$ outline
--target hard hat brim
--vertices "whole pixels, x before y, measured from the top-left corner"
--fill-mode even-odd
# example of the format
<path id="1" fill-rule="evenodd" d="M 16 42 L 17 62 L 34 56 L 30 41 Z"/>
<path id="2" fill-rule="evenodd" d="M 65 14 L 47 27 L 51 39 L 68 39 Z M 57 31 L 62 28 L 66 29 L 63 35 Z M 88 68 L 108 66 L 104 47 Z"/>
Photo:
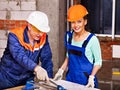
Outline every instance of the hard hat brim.
<path id="1" fill-rule="evenodd" d="M 38 27 L 38 28 L 41 32 L 45 32 L 46 33 L 50 31 L 50 27 Z M 37 27 L 36 26 L 36 28 L 37 28 Z"/>
<path id="2" fill-rule="evenodd" d="M 44 32 L 46 33 L 50 31 L 50 27 L 49 26 L 45 27 L 47 26 L 43 27 L 45 26 L 40 26 L 39 24 L 39 27 L 36 23 L 35 26 L 34 23 L 28 20 L 26 21 L 31 24 L 36 27 L 39 31 Z"/>

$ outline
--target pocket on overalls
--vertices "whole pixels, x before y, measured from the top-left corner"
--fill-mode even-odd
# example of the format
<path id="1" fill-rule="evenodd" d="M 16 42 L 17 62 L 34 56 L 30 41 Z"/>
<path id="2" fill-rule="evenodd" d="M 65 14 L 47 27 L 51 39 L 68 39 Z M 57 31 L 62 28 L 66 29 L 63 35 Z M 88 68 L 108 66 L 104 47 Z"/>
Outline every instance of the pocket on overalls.
<path id="1" fill-rule="evenodd" d="M 89 78 L 89 74 L 87 72 L 83 72 L 87 79 Z"/>

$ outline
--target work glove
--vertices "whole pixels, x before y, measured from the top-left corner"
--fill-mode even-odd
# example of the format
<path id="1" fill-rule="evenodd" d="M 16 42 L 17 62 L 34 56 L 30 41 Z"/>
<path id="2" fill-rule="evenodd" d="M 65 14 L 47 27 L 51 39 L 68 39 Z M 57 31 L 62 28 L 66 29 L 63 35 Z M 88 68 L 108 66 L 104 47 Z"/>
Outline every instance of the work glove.
<path id="1" fill-rule="evenodd" d="M 95 84 L 94 86 L 94 76 L 90 75 L 88 80 L 88 84 L 86 86 L 87 88 L 92 87 L 90 88 L 94 88 Z"/>
<path id="2" fill-rule="evenodd" d="M 56 81 L 58 80 L 61 80 L 63 77 L 64 70 L 63 70 L 60 68 L 57 73 L 56 73 L 54 78 L 52 79 Z"/>
<path id="3" fill-rule="evenodd" d="M 49 78 L 46 70 L 40 66 L 36 66 L 35 70 L 36 76 L 38 80 L 49 81 Z"/>

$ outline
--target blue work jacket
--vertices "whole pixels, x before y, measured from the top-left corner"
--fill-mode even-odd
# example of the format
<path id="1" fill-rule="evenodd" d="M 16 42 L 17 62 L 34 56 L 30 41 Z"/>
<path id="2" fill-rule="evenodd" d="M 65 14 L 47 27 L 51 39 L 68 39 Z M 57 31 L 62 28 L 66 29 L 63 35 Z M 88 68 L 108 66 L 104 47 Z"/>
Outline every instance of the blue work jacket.
<path id="1" fill-rule="evenodd" d="M 22 46 L 19 40 L 18 36 L 11 32 L 10 32 L 8 36 L 7 47 L 6 47 L 3 55 L 1 59 L 0 66 L 0 73 L 4 73 L 2 74 L 5 75 L 8 79 L 12 81 L 16 81 L 20 82 L 20 81 L 29 79 L 30 78 L 34 77 L 34 68 L 39 64 L 39 60 L 41 62 L 41 66 L 47 71 L 49 77 L 52 78 L 53 76 L 53 69 L 52 54 L 49 44 L 48 40 L 48 36 L 46 34 L 46 39 L 45 43 L 42 48 L 41 48 L 37 50 L 32 51 L 28 49 L 25 48 L 23 44 Z M 27 33 L 28 27 L 23 27 L 25 28 L 21 27 L 23 28 L 19 28 L 15 30 L 22 30 L 22 29 L 24 30 L 23 33 L 22 33 L 18 31 L 19 36 L 20 35 L 23 35 L 23 41 L 28 44 L 29 44 L 29 41 Z M 38 42 L 40 42 L 39 40 Z"/>

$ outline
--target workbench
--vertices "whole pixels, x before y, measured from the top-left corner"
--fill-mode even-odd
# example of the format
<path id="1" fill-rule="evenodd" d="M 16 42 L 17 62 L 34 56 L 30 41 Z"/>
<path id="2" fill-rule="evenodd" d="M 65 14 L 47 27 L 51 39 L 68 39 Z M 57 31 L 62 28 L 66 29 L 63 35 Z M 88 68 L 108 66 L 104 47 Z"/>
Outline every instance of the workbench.
<path id="1" fill-rule="evenodd" d="M 7 89 L 4 90 L 22 90 L 23 87 L 26 87 L 24 86 L 18 86 L 16 87 L 11 88 Z"/>
<path id="2" fill-rule="evenodd" d="M 70 82 L 63 80 L 60 80 L 56 81 L 57 84 L 63 86 L 65 89 L 70 90 L 99 90 L 101 89 L 91 88 L 86 88 L 85 86 L 75 83 Z M 5 90 L 20 90 L 25 86 L 20 86 L 16 87 L 7 89 Z"/>

